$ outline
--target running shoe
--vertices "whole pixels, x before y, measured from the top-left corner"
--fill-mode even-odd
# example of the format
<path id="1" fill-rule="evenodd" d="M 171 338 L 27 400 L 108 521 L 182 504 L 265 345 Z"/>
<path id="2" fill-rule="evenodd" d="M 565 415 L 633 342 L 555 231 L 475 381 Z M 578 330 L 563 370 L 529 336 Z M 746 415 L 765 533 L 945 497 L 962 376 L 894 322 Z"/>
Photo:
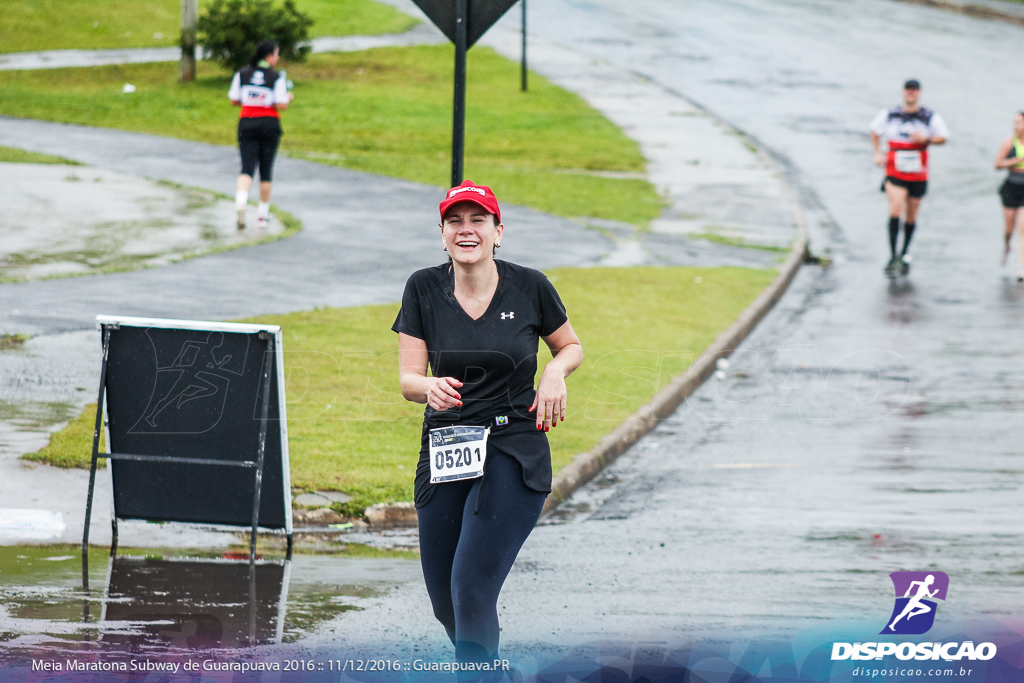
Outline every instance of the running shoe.
<path id="1" fill-rule="evenodd" d="M 901 258 L 900 265 L 900 274 L 906 276 L 909 272 L 912 261 L 912 257 L 908 254 L 904 254 Z"/>
<path id="2" fill-rule="evenodd" d="M 1018 282 L 1024 282 L 1024 271 L 1019 271 L 1016 278 Z"/>
<path id="3" fill-rule="evenodd" d="M 884 269 L 884 273 L 890 277 L 895 275 L 897 271 L 901 268 L 901 260 L 897 257 L 893 256 L 887 264 Z"/>
<path id="4" fill-rule="evenodd" d="M 257 221 L 258 228 L 261 230 L 267 229 L 269 225 L 269 216 L 258 216 Z"/>
<path id="5" fill-rule="evenodd" d="M 245 207 L 237 209 L 237 228 L 240 232 L 246 228 L 246 216 Z"/>

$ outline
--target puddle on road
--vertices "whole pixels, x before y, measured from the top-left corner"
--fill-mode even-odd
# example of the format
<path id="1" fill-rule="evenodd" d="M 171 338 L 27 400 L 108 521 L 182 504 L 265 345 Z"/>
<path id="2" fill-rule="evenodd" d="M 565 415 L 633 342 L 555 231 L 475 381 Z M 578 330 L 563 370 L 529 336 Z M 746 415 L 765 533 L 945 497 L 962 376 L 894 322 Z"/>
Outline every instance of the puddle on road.
<path id="1" fill-rule="evenodd" d="M 0 421 L 4 422 L 25 430 L 40 430 L 58 423 L 66 422 L 77 412 L 75 407 L 71 403 L 58 401 L 48 402 L 19 402 L 0 400 Z"/>
<path id="2" fill-rule="evenodd" d="M 268 230 L 237 232 L 234 202 L 213 192 L 166 182 L 154 182 L 107 170 L 82 166 L 0 163 L 0 179 L 10 191 L 4 195 L 11 203 L 0 216 L 0 227 L 5 239 L 0 245 L 0 283 L 133 270 L 164 265 L 192 257 L 279 238 L 288 231 L 280 220 L 272 219 Z"/>
<path id="3" fill-rule="evenodd" d="M 69 402 L 56 401 L 38 402 L 19 402 L 0 400 L 0 456 L 18 456 L 38 450 L 47 444 L 53 431 L 67 422 L 81 410 Z"/>
<path id="4" fill-rule="evenodd" d="M 404 557 L 367 558 L 319 555 L 295 555 L 292 560 L 263 558 L 252 565 L 237 553 L 164 556 L 157 550 L 127 550 L 112 559 L 104 547 L 90 550 L 87 572 L 83 573 L 79 548 L 70 546 L 0 546 L 0 662 L 84 652 L 159 654 L 296 642 L 349 611 L 356 611 L 397 584 L 419 577 L 419 563 Z"/>

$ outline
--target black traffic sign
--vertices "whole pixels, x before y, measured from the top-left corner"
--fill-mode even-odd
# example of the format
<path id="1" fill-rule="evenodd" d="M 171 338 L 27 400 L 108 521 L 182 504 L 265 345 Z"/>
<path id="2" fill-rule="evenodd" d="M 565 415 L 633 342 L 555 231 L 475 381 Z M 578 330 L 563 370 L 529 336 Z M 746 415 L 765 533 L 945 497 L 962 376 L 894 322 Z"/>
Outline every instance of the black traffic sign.
<path id="1" fill-rule="evenodd" d="M 459 186 L 463 179 L 464 133 L 466 76 L 466 52 L 517 0 L 413 0 L 455 45 L 451 187 Z"/>
<path id="2" fill-rule="evenodd" d="M 469 0 L 466 39 L 466 49 L 472 47 L 477 41 L 517 0 Z M 454 43 L 456 43 L 457 3 L 450 0 L 414 0 L 433 23 Z"/>

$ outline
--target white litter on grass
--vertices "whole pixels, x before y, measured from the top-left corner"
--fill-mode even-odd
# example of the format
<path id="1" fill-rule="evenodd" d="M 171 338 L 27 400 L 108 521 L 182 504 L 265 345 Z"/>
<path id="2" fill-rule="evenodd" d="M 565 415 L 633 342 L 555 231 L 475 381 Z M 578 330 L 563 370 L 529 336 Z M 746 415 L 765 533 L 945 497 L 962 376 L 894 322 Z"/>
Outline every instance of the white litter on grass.
<path id="1" fill-rule="evenodd" d="M 729 361 L 725 358 L 719 358 L 716 362 L 716 368 L 721 371 L 726 371 L 729 367 Z"/>
<path id="2" fill-rule="evenodd" d="M 122 89 L 122 93 L 127 94 L 136 92 L 137 88 L 133 85 L 127 82 Z"/>
<path id="3" fill-rule="evenodd" d="M 47 510 L 0 508 L 0 540 L 48 540 L 60 537 L 66 527 L 61 514 Z"/>
<path id="4" fill-rule="evenodd" d="M 715 372 L 715 378 L 718 380 L 725 380 L 726 378 L 726 374 L 723 370 L 719 370 Z"/>

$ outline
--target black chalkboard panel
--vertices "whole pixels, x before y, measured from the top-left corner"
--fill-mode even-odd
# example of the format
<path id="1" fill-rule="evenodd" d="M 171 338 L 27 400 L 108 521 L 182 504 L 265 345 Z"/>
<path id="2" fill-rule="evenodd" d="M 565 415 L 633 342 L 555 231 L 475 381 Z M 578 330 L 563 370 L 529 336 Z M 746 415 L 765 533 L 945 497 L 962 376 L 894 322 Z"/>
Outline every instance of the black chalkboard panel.
<path id="1" fill-rule="evenodd" d="M 105 404 L 115 518 L 247 526 L 251 526 L 264 392 L 269 391 L 263 476 L 258 527 L 291 532 L 290 497 L 279 327 L 100 316 L 97 320 L 102 330 L 109 331 L 109 348 L 106 367 Z M 261 380 L 269 357 L 269 384 Z"/>

